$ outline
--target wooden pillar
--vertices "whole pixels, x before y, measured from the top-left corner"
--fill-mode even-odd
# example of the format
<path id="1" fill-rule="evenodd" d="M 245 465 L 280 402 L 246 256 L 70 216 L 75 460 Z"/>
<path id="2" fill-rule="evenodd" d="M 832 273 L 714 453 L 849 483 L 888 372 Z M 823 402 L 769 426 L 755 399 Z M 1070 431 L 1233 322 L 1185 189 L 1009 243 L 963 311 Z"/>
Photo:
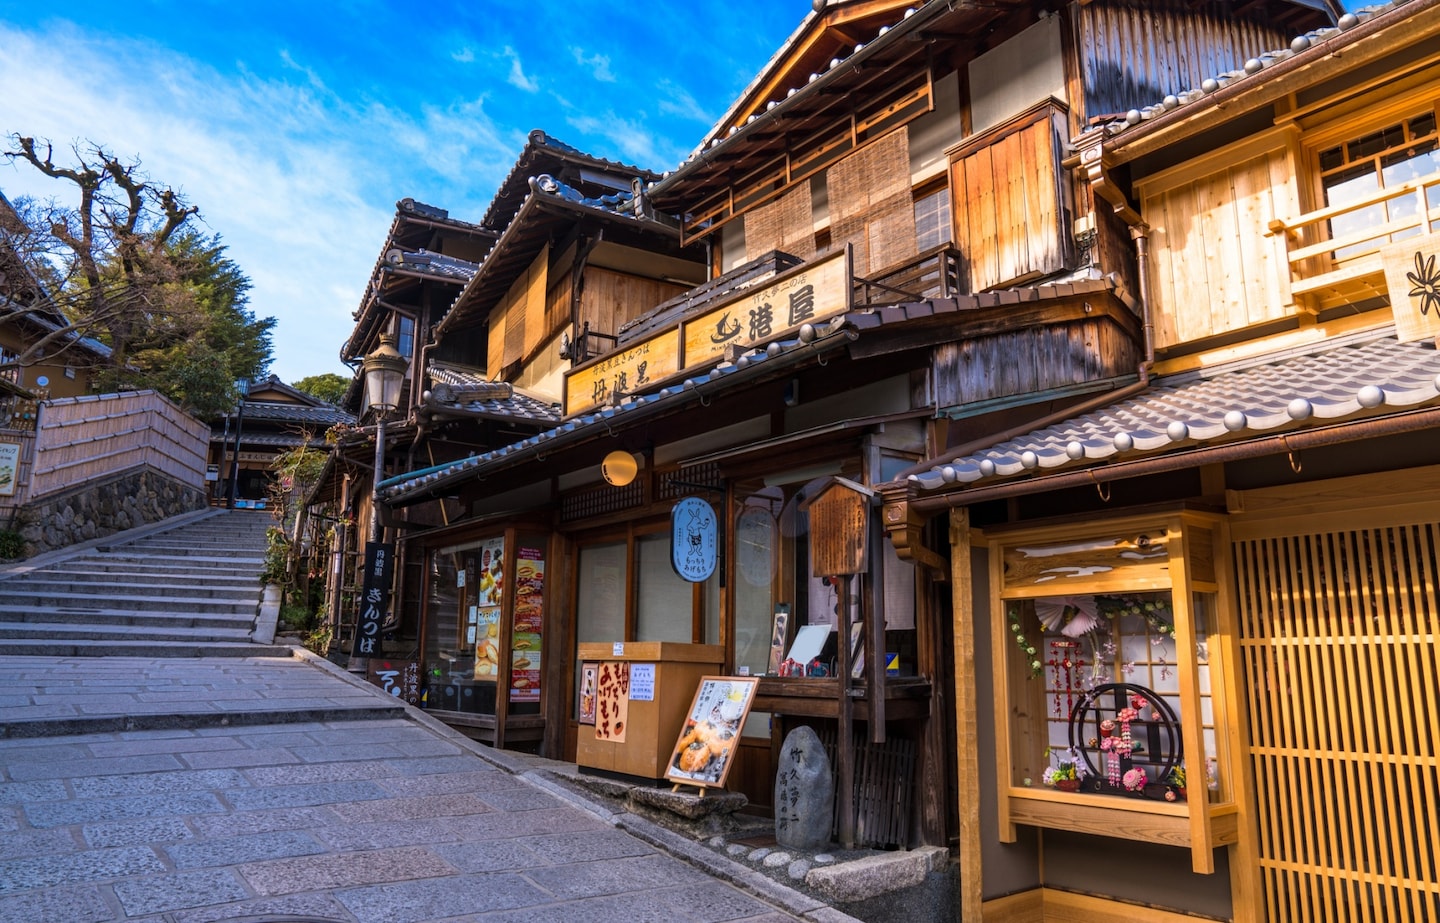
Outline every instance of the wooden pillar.
<path id="1" fill-rule="evenodd" d="M 976 661 L 974 591 L 968 508 L 957 508 L 950 511 L 951 576 L 954 661 L 954 704 L 956 712 L 956 779 L 959 817 L 958 834 L 959 868 L 958 872 L 959 920 L 963 923 L 979 923 L 982 919 L 982 876 L 980 816 L 981 794 L 978 751 L 974 744 L 978 737 L 977 717 L 979 706 L 974 665 Z"/>

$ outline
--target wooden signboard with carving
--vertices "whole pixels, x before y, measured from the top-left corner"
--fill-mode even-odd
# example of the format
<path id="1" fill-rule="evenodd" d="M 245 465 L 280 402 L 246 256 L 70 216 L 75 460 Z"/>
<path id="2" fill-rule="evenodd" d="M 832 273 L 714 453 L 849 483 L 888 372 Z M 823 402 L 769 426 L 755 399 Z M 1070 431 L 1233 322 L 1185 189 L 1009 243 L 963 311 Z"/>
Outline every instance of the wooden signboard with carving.
<path id="1" fill-rule="evenodd" d="M 871 493 L 867 488 L 842 478 L 835 478 L 804 505 L 809 517 L 810 548 L 814 577 L 828 577 L 857 574 L 867 570 L 868 530 L 868 510 Z"/>
<path id="2" fill-rule="evenodd" d="M 1383 248 L 1381 254 L 1398 339 L 1402 342 L 1411 342 L 1440 336 L 1440 235 L 1430 234 L 1422 237 L 1405 239 Z"/>
<path id="3" fill-rule="evenodd" d="M 646 389 L 649 384 L 674 375 L 679 369 L 679 330 L 672 328 L 631 347 L 605 355 L 567 374 L 565 384 L 565 412 L 568 416 L 617 403 L 627 392 Z"/>

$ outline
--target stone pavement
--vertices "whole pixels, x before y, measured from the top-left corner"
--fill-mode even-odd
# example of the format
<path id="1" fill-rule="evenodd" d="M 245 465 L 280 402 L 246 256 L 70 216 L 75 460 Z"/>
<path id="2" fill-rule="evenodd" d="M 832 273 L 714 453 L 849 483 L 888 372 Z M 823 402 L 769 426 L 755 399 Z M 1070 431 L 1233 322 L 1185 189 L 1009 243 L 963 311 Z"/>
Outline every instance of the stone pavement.
<path id="1" fill-rule="evenodd" d="M 100 658 L 0 657 L 0 923 L 212 923 L 411 923 L 415 921 L 584 921 L 608 919 L 660 923 L 721 923 L 725 921 L 845 923 L 854 919 L 651 822 L 578 794 L 516 755 L 486 748 L 306 651 L 293 658 Z"/>

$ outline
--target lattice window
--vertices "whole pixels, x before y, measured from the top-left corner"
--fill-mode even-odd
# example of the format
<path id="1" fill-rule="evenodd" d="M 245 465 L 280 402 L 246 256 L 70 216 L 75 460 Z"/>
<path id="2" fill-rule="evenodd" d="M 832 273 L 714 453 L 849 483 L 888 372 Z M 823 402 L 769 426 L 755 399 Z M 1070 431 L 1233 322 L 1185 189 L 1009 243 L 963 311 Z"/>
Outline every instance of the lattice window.
<path id="1" fill-rule="evenodd" d="M 561 499 L 561 519 L 568 522 L 620 511 L 641 505 L 644 497 L 642 477 L 623 487 L 607 485 L 567 494 Z"/>
<path id="2" fill-rule="evenodd" d="M 1440 692 L 1435 639 L 1440 633 L 1439 525 L 1428 524 L 1257 539 L 1235 544 L 1242 659 L 1251 704 L 1249 756 L 1254 773 L 1266 915 L 1272 923 L 1430 922 L 1440 918 Z"/>

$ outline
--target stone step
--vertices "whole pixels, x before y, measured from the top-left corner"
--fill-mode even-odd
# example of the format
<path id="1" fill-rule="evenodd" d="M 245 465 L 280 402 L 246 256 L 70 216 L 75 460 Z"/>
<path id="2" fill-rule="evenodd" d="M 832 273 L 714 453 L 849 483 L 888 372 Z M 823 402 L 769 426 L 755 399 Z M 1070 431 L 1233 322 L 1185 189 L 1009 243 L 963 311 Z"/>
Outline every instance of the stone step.
<path id="1" fill-rule="evenodd" d="M 211 628 L 223 631 L 242 629 L 248 633 L 253 627 L 254 615 L 226 615 L 167 612 L 147 612 L 136 610 L 112 610 L 101 608 L 77 608 L 66 610 L 52 608 L 41 610 L 25 607 L 0 607 L 0 623 L 22 624 L 43 623 L 77 625 L 126 626 L 148 627 Z"/>
<path id="2" fill-rule="evenodd" d="M 197 573 L 193 570 L 162 567 L 143 568 L 139 566 L 125 567 L 114 565 L 93 569 L 77 566 L 57 565 L 36 570 L 11 578 L 17 581 L 61 581 L 69 583 L 142 583 L 152 585 L 156 583 L 173 584 L 188 582 L 211 587 L 257 590 L 260 585 L 259 576 L 247 573 L 231 573 L 217 569 Z"/>
<path id="3" fill-rule="evenodd" d="M 80 716 L 60 716 L 13 720 L 0 723 L 0 739 L 25 739 L 162 730 L 181 730 L 380 720 L 404 717 L 407 713 L 403 704 L 372 697 L 363 704 L 301 702 L 287 703 L 285 708 L 216 709 L 199 707 L 187 710 L 172 707 L 162 711 L 139 714 Z M 246 920 L 299 921 L 310 918 L 287 917 L 245 917 Z"/>
<path id="4" fill-rule="evenodd" d="M 99 577 L 76 575 L 74 580 L 38 579 L 34 577 L 0 584 L 0 592 L 25 592 L 37 594 L 40 599 L 49 596 L 58 598 L 65 595 L 97 595 L 121 597 L 149 596 L 154 597 L 180 597 L 192 599 L 223 600 L 237 603 L 258 600 L 261 590 L 257 581 L 221 586 L 191 575 L 168 580 L 158 579 L 142 582 L 120 581 L 107 574 Z"/>
<path id="5" fill-rule="evenodd" d="M 12 575 L 11 579 L 23 579 L 26 575 L 45 572 L 67 574 L 119 574 L 132 573 L 138 575 L 169 576 L 175 574 L 192 574 L 209 577 L 259 582 L 261 567 L 249 564 L 238 566 L 225 562 L 176 563 L 139 558 L 131 560 L 112 558 L 78 558 L 67 561 L 54 563 L 32 571 L 21 571 Z"/>
<path id="6" fill-rule="evenodd" d="M 227 628 L 208 626 L 202 628 L 149 626 L 141 627 L 117 624 L 87 623 L 77 632 L 77 624 L 48 621 L 0 622 L 0 646 L 10 640 L 91 641 L 130 641 L 207 643 L 216 642 L 250 642 L 252 625 Z"/>
<path id="7" fill-rule="evenodd" d="M 186 642 L 105 640 L 27 639 L 6 639 L 0 642 L 0 656 L 89 657 L 147 657 L 158 658 L 237 657 L 289 657 L 293 654 L 288 646 L 235 642 Z"/>
<path id="8" fill-rule="evenodd" d="M 263 563 L 263 549 L 237 542 L 196 545 L 178 540 L 161 544 L 132 544 L 102 547 L 98 550 L 110 555 L 133 557 L 187 558 L 192 557 L 223 559 L 238 559 L 251 560 Z"/>
<path id="9" fill-rule="evenodd" d="M 257 591 L 250 599 L 242 601 L 219 600 L 189 596 L 171 597 L 159 597 L 151 595 L 124 596 L 106 593 L 88 594 L 75 593 L 53 594 L 40 594 L 26 591 L 22 583 L 0 583 L 0 606 L 21 607 L 50 610 L 114 609 L 156 611 L 181 611 L 191 614 L 254 614 L 258 608 L 261 594 Z"/>

